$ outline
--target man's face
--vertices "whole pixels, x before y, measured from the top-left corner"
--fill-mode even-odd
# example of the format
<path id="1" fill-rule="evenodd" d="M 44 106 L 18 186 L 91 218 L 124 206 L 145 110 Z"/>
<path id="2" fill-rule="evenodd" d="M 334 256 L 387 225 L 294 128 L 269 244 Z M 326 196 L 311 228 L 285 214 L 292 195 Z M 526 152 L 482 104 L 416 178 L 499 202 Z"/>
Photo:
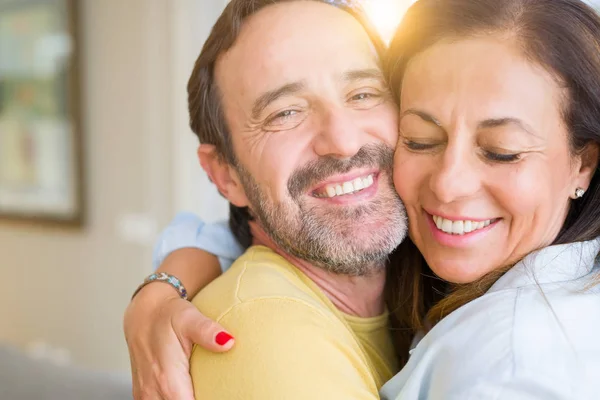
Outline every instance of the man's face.
<path id="1" fill-rule="evenodd" d="M 364 275 L 381 266 L 383 260 L 402 240 L 406 233 L 405 211 L 391 183 L 393 152 L 397 139 L 397 109 L 390 96 L 378 65 L 378 56 L 366 32 L 352 16 L 332 6 L 316 2 L 299 1 L 268 6 L 247 20 L 234 46 L 217 61 L 215 73 L 238 164 L 236 169 L 252 211 L 262 227 L 284 251 L 334 272 L 352 275 Z"/>

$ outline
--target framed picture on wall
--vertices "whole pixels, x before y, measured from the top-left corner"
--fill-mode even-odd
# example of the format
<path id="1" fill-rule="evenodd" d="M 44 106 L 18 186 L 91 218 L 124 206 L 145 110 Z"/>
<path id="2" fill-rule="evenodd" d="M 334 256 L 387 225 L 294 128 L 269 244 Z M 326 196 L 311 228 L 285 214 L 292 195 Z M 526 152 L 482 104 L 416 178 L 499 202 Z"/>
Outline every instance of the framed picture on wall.
<path id="1" fill-rule="evenodd" d="M 82 173 L 79 72 L 78 67 L 77 0 L 0 0 L 0 219 L 21 219 L 75 225 L 81 224 L 83 209 Z"/>

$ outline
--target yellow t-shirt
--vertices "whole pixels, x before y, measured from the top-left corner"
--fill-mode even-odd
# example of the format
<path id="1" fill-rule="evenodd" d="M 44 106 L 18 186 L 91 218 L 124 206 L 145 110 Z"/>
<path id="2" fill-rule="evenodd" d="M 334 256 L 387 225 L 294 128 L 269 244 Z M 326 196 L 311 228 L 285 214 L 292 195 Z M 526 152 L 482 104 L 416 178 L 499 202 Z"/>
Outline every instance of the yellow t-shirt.
<path id="1" fill-rule="evenodd" d="M 215 354 L 196 346 L 191 356 L 191 373 L 197 400 L 346 400 L 379 399 L 378 389 L 397 372 L 398 367 L 388 327 L 388 315 L 371 318 L 358 318 L 341 313 L 317 286 L 298 269 L 267 247 L 253 246 L 235 262 L 230 269 L 196 296 L 193 302 L 205 315 L 217 321 L 236 336 L 235 347 L 229 353 Z"/>

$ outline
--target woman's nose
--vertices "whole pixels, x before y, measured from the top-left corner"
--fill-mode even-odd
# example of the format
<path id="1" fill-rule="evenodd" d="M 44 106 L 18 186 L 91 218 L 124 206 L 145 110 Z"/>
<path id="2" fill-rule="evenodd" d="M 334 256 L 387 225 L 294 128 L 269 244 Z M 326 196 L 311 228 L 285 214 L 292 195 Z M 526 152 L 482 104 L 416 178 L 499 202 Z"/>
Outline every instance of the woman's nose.
<path id="1" fill-rule="evenodd" d="M 443 204 L 451 203 L 473 195 L 480 189 L 481 183 L 479 172 L 474 151 L 466 148 L 461 149 L 456 146 L 452 147 L 448 146 L 442 155 L 441 162 L 436 165 L 430 180 L 430 188 L 440 202 Z"/>

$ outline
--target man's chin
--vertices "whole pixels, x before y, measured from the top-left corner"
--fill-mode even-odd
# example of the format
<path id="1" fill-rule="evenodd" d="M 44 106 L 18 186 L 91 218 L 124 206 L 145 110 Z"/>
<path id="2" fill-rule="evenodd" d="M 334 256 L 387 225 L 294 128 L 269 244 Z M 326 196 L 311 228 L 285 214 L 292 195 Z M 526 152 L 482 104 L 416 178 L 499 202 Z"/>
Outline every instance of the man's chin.
<path id="1" fill-rule="evenodd" d="M 378 237 L 383 236 L 394 236 L 395 232 L 402 226 L 393 226 L 392 221 L 383 219 L 380 217 L 375 218 L 367 215 L 363 215 L 356 218 L 345 219 L 334 221 L 328 221 L 326 226 L 330 227 L 333 236 L 338 236 L 340 240 L 346 242 L 354 248 L 365 246 L 365 244 L 372 242 Z"/>
<path id="2" fill-rule="evenodd" d="M 332 259 L 328 262 L 320 266 L 322 268 L 336 274 L 360 277 L 369 276 L 384 270 L 386 265 L 387 255 L 382 254 L 381 252 L 371 253 L 370 252 L 366 253 L 362 252 L 360 257 L 348 257 L 348 254 L 344 257 Z"/>

